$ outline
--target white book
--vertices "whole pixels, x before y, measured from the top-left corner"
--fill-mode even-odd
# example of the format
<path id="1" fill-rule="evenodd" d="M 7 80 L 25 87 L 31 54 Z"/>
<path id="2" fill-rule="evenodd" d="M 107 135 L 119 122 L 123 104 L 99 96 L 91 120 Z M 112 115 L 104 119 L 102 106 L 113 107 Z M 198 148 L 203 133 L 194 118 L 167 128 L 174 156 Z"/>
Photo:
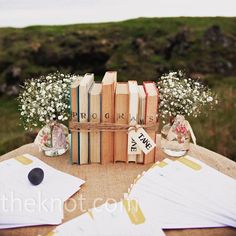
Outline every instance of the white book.
<path id="1" fill-rule="evenodd" d="M 138 124 L 143 125 L 145 124 L 145 119 L 146 103 L 146 93 L 145 93 L 143 85 L 138 85 L 139 104 L 138 111 Z M 144 154 L 141 150 L 141 153 L 137 155 L 137 163 L 143 163 L 144 161 Z"/>
<path id="2" fill-rule="evenodd" d="M 83 123 L 84 122 L 88 122 L 88 92 L 90 88 L 94 82 L 94 74 L 91 74 L 87 73 L 81 81 L 80 83 L 79 90 L 79 122 Z M 81 131 L 80 133 L 79 140 L 80 144 L 79 153 L 80 151 L 79 160 L 79 164 L 88 164 L 88 132 L 86 131 Z"/>
<path id="3" fill-rule="evenodd" d="M 139 103 L 138 86 L 137 81 L 128 81 L 129 95 L 129 123 L 130 125 L 134 125 L 138 124 L 138 109 Z M 137 155 L 135 154 L 129 154 L 128 157 L 128 162 L 136 162 Z M 132 139 L 130 135 L 128 135 L 128 143 L 132 143 Z M 138 146 L 137 147 L 138 149 Z"/>
<path id="4" fill-rule="evenodd" d="M 100 83 L 94 83 L 89 91 L 89 122 L 94 123 L 100 123 L 101 121 L 101 98 L 102 84 Z M 101 132 L 99 131 L 89 132 L 89 159 L 90 163 L 101 163 Z"/>

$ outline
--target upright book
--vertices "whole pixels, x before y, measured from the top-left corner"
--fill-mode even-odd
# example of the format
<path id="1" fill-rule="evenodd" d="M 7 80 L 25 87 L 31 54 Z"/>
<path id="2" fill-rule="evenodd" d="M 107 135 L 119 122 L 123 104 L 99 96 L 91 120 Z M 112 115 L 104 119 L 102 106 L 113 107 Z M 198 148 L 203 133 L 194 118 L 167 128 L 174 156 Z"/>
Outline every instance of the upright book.
<path id="1" fill-rule="evenodd" d="M 145 82 L 143 83 L 146 96 L 146 109 L 145 120 L 145 124 L 155 124 L 157 121 L 157 117 L 158 99 L 158 92 L 156 86 L 154 82 Z M 151 163 L 153 163 L 155 160 L 155 149 L 154 149 L 148 153 L 148 154 L 144 156 L 144 164 Z M 156 139 L 156 132 L 154 131 L 149 131 L 148 133 L 151 138 L 155 141 Z"/>
<path id="2" fill-rule="evenodd" d="M 138 85 L 139 104 L 138 113 L 138 124 L 143 125 L 145 124 L 145 119 L 146 103 L 146 96 L 143 85 Z M 143 163 L 144 161 L 144 154 L 142 151 L 141 153 L 137 155 L 137 163 Z"/>
<path id="3" fill-rule="evenodd" d="M 115 97 L 115 123 L 120 124 L 128 124 L 129 112 L 129 96 L 128 83 L 117 83 Z M 128 139 L 127 132 L 120 131 L 118 131 L 114 133 L 114 162 L 118 161 L 127 162 L 127 151 Z"/>
<path id="4" fill-rule="evenodd" d="M 88 92 L 90 88 L 94 82 L 94 74 L 91 74 L 87 73 L 81 81 L 80 83 L 79 90 L 79 122 L 83 123 L 84 122 L 88 122 Z M 79 158 L 79 164 L 88 164 L 88 132 L 86 131 L 81 131 L 80 134 L 80 144 L 79 149 L 80 153 Z"/>
<path id="5" fill-rule="evenodd" d="M 100 83 L 94 83 L 91 88 L 89 92 L 89 122 L 96 123 L 100 123 L 101 121 L 101 98 L 102 84 Z M 89 132 L 89 162 L 92 163 L 100 163 L 101 161 L 101 132 L 99 131 Z"/>
<path id="6" fill-rule="evenodd" d="M 131 80 L 133 81 L 128 81 L 129 95 L 129 124 L 132 125 L 136 125 L 138 120 L 138 107 L 139 103 L 138 90 L 138 86 L 137 81 L 135 81 Z M 129 154 L 128 157 L 128 162 L 136 162 L 137 155 L 135 154 Z M 129 142 L 133 143 L 132 138 L 129 136 L 128 135 Z M 138 147 L 136 144 L 136 148 L 138 149 Z"/>
<path id="7" fill-rule="evenodd" d="M 78 76 L 78 78 L 72 83 L 70 91 L 70 107 L 72 120 L 77 121 L 78 121 L 78 117 L 79 105 L 78 101 L 79 95 L 79 86 L 81 79 L 82 81 L 83 76 Z M 75 131 L 73 131 L 71 132 L 70 149 L 70 158 L 72 163 L 78 163 L 79 157 L 79 133 Z"/>
<path id="8" fill-rule="evenodd" d="M 115 91 L 117 79 L 117 72 L 115 71 L 108 71 L 110 72 L 106 72 L 102 81 L 102 122 L 105 123 L 114 123 L 114 105 Z M 114 156 L 113 158 L 114 152 L 114 136 L 113 132 L 109 131 L 103 131 L 102 134 L 101 155 L 102 153 L 101 160 L 102 164 L 110 163 L 114 161 Z"/>

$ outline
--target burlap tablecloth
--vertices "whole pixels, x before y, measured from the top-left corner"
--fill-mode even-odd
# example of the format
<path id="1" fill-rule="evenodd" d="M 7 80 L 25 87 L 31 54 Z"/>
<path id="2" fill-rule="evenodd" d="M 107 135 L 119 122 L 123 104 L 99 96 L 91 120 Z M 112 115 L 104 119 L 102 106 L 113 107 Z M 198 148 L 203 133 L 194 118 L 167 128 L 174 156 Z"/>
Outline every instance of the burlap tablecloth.
<path id="1" fill-rule="evenodd" d="M 143 171 L 148 169 L 151 165 L 129 164 L 120 163 L 105 165 L 96 164 L 79 166 L 77 165 L 71 165 L 69 159 L 69 153 L 60 157 L 52 158 L 43 156 L 43 154 L 39 152 L 37 147 L 33 144 L 27 144 L 0 157 L 0 161 L 26 153 L 32 154 L 57 169 L 81 178 L 86 181 L 79 192 L 74 195 L 66 202 L 65 213 L 65 222 L 81 214 L 82 211 L 93 207 L 94 199 L 97 199 L 97 206 L 108 200 L 111 202 L 115 200 L 117 201 L 121 199 L 131 183 L 132 184 L 135 177 Z M 220 171 L 236 179 L 236 163 L 218 154 L 199 146 L 192 145 L 189 154 L 203 161 L 207 164 Z M 211 236 L 236 236 L 236 229 L 228 228 L 216 228 L 214 229 L 196 229 L 174 230 L 166 230 L 165 233 L 169 236 L 187 235 L 196 236 L 204 235 Z M 36 227 L 29 227 L 14 229 L 0 230 L 0 236 L 29 236 L 44 235 L 53 229 L 56 226 L 38 226 Z M 160 149 L 157 149 L 157 153 L 160 160 L 166 157 L 161 151 Z M 75 205 L 78 205 L 74 211 Z"/>

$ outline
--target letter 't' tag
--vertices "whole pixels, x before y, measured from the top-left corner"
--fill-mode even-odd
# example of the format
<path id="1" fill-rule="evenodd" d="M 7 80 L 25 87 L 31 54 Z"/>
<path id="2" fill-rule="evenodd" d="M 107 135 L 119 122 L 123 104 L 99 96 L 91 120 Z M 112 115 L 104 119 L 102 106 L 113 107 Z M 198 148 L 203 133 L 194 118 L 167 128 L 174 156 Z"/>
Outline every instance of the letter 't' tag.
<path id="1" fill-rule="evenodd" d="M 139 128 L 137 131 L 137 132 L 132 133 L 132 137 L 142 151 L 146 154 L 147 154 L 152 150 L 154 149 L 156 145 L 152 139 L 143 128 Z"/>

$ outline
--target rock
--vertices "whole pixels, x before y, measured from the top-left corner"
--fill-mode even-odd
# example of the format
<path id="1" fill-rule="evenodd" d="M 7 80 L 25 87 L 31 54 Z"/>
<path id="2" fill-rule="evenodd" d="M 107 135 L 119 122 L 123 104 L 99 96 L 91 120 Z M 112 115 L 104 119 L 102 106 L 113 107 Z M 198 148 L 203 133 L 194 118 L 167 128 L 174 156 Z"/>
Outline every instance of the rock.
<path id="1" fill-rule="evenodd" d="M 139 50 L 144 47 L 145 47 L 146 43 L 145 43 L 144 39 L 139 37 L 139 38 L 134 39 L 132 42 L 133 47 L 138 50 Z"/>
<path id="2" fill-rule="evenodd" d="M 218 25 L 213 25 L 213 26 L 207 29 L 204 33 L 204 38 L 208 44 L 211 40 L 212 42 L 214 41 L 218 41 L 219 37 L 223 36 L 222 35 L 220 28 Z"/>
<path id="3" fill-rule="evenodd" d="M 213 25 L 213 26 L 209 28 L 204 32 L 203 38 L 202 42 L 208 46 L 213 46 L 217 44 L 218 44 L 224 47 L 225 48 L 227 48 L 231 46 L 233 42 L 233 39 L 230 37 L 224 34 L 221 30 L 220 26 L 216 25 Z"/>
<path id="4" fill-rule="evenodd" d="M 21 73 L 21 71 L 22 71 L 20 67 L 14 66 L 13 65 L 12 72 L 12 76 L 15 77 L 19 77 Z"/>
<path id="5" fill-rule="evenodd" d="M 226 61 L 226 65 L 228 69 L 232 69 L 233 68 L 233 64 L 229 61 Z"/>
<path id="6" fill-rule="evenodd" d="M 0 85 L 0 95 L 15 96 L 17 96 L 19 94 L 20 90 L 19 86 L 17 85 L 7 85 L 7 83 L 4 83 Z"/>
<path id="7" fill-rule="evenodd" d="M 6 93 L 7 85 L 8 84 L 4 83 L 0 85 L 0 95 L 2 95 Z"/>
<path id="8" fill-rule="evenodd" d="M 44 177 L 44 171 L 40 168 L 35 168 L 33 169 L 29 172 L 28 177 L 29 180 L 32 185 L 38 185 L 43 181 Z"/>
<path id="9" fill-rule="evenodd" d="M 171 58 L 174 52 L 181 56 L 186 55 L 190 46 L 190 31 L 187 29 L 189 28 L 184 28 L 179 32 L 175 35 L 175 36 L 168 39 L 168 44 L 164 50 L 165 57 L 167 60 Z"/>
<path id="10" fill-rule="evenodd" d="M 107 39 L 101 39 L 100 42 L 101 45 L 105 46 L 109 46 L 110 45 L 110 41 Z"/>
<path id="11" fill-rule="evenodd" d="M 190 78 L 197 80 L 200 79 L 200 80 L 204 79 L 204 74 L 196 72 L 190 74 Z"/>
<path id="12" fill-rule="evenodd" d="M 38 52 L 39 48 L 41 47 L 41 43 L 37 42 L 31 42 L 29 46 L 30 46 L 30 47 L 33 51 L 34 52 Z"/>
<path id="13" fill-rule="evenodd" d="M 12 86 L 8 86 L 8 88 L 6 92 L 7 95 L 10 96 L 15 96 L 19 94 L 20 89 L 18 85 L 10 85 Z"/>
<path id="14" fill-rule="evenodd" d="M 145 56 L 149 56 L 154 53 L 153 49 L 149 46 L 149 43 L 144 39 L 140 37 L 139 37 L 135 39 L 131 42 L 132 48 L 136 51 L 141 55 Z"/>

